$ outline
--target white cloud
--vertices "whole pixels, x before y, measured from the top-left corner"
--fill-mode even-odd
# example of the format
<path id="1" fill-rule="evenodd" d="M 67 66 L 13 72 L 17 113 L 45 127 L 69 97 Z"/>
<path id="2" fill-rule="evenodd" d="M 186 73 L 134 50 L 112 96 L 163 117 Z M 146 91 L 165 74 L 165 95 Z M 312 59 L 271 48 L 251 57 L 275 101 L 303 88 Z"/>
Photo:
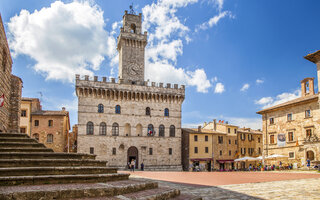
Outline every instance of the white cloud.
<path id="1" fill-rule="evenodd" d="M 214 16 L 207 21 L 203 23 L 200 26 L 199 24 L 195 30 L 195 32 L 198 32 L 200 30 L 205 30 L 214 26 L 215 25 L 217 25 L 220 20 L 227 16 L 230 16 L 228 17 L 233 18 L 233 16 L 230 11 L 225 11 L 221 12 L 217 15 Z"/>
<path id="2" fill-rule="evenodd" d="M 266 108 L 274 106 L 279 104 L 284 103 L 291 100 L 301 97 L 301 91 L 298 89 L 291 93 L 286 92 L 281 94 L 280 94 L 275 97 L 264 97 L 260 99 L 255 101 L 255 104 L 262 105 L 262 109 L 266 109 Z"/>
<path id="3" fill-rule="evenodd" d="M 162 0 L 164 1 L 159 1 L 150 5 L 146 5 L 142 10 L 144 18 L 143 24 L 143 31 L 148 30 L 148 44 L 146 48 L 146 65 L 145 78 L 157 82 L 163 82 L 185 84 L 191 86 L 195 86 L 198 92 L 207 93 L 209 88 L 212 87 L 212 82 L 208 79 L 204 70 L 198 68 L 193 71 L 187 70 L 181 67 L 176 67 L 178 56 L 183 55 L 183 42 L 187 43 L 191 41 L 190 37 L 188 36 L 189 28 L 181 22 L 179 18 L 175 15 L 178 9 L 197 2 L 197 0 Z"/>
<path id="4" fill-rule="evenodd" d="M 257 84 L 261 84 L 264 83 L 264 80 L 260 79 L 257 79 L 256 82 Z"/>
<path id="5" fill-rule="evenodd" d="M 243 127 L 255 129 L 262 129 L 262 119 L 260 118 L 246 118 L 228 117 L 223 118 L 230 123 L 229 124 L 235 125 L 241 127 L 241 128 Z"/>
<path id="6" fill-rule="evenodd" d="M 222 93 L 226 90 L 225 89 L 224 85 L 220 82 L 218 82 L 215 87 L 214 93 Z"/>
<path id="7" fill-rule="evenodd" d="M 76 1 L 71 3 L 64 3 L 60 1 L 56 1 L 49 6 L 38 11 L 36 10 L 32 13 L 26 10 L 22 10 L 19 15 L 13 16 L 8 24 L 9 32 L 9 42 L 13 52 L 13 56 L 23 55 L 27 55 L 34 59 L 36 63 L 33 67 L 36 71 L 44 75 L 48 79 L 67 81 L 72 82 L 74 79 L 74 73 L 93 75 L 93 71 L 98 70 L 105 56 L 112 56 L 115 50 L 107 48 L 116 44 L 104 29 L 105 23 L 103 16 L 103 12 L 98 6 L 85 1 L 80 2 Z"/>
<path id="8" fill-rule="evenodd" d="M 243 92 L 248 90 L 250 86 L 248 83 L 245 83 L 240 90 L 240 91 L 244 91 Z"/>

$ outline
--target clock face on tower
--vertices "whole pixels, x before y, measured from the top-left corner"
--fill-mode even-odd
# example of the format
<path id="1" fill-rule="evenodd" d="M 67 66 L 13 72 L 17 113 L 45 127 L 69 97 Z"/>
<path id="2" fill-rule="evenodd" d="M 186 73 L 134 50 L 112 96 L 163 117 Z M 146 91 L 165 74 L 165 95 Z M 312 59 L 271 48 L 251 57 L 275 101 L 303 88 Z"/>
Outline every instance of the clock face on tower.
<path id="1" fill-rule="evenodd" d="M 140 66 L 136 63 L 131 62 L 130 64 L 129 62 L 128 69 L 129 73 L 131 76 L 135 76 L 139 74 L 140 72 Z"/>

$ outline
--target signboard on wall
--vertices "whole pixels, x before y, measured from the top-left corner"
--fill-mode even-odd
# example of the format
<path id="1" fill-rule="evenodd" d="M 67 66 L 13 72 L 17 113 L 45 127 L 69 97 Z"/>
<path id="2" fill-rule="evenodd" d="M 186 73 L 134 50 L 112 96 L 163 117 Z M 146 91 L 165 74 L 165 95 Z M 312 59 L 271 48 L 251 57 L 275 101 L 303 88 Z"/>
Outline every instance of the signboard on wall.
<path id="1" fill-rule="evenodd" d="M 278 133 L 277 140 L 277 145 L 278 147 L 282 147 L 286 146 L 286 137 L 284 133 L 280 133 L 279 135 Z"/>

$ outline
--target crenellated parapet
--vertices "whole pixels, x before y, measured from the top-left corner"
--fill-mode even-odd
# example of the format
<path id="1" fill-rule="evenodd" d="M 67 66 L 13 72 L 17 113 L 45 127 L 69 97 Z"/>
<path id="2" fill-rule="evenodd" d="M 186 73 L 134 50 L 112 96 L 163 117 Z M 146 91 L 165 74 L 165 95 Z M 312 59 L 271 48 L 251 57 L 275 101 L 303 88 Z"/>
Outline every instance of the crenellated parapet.
<path id="1" fill-rule="evenodd" d="M 178 84 L 174 84 L 166 83 L 168 84 L 151 82 L 151 84 L 145 80 L 143 84 L 138 85 L 126 83 L 122 80 L 113 78 L 102 77 L 102 80 L 98 81 L 98 76 L 94 76 L 92 80 L 87 74 L 82 79 L 77 73 L 76 78 L 76 93 L 78 97 L 86 97 L 103 98 L 111 100 L 146 101 L 176 103 L 182 104 L 185 97 L 185 85 L 178 86 Z"/>

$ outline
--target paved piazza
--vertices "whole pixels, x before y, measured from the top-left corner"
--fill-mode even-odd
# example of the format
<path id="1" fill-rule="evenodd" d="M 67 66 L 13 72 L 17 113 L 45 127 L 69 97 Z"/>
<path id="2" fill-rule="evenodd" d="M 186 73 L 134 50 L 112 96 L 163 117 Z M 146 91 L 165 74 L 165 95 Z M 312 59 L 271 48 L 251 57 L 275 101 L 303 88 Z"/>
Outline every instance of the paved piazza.
<path id="1" fill-rule="evenodd" d="M 320 173 L 304 172 L 306 173 L 296 172 L 298 173 L 290 172 L 291 173 L 283 172 L 142 172 L 138 171 L 130 174 L 132 179 L 150 179 L 157 180 L 161 186 L 167 186 L 180 189 L 183 194 L 191 194 L 203 197 L 203 199 L 305 199 L 320 199 Z"/>

